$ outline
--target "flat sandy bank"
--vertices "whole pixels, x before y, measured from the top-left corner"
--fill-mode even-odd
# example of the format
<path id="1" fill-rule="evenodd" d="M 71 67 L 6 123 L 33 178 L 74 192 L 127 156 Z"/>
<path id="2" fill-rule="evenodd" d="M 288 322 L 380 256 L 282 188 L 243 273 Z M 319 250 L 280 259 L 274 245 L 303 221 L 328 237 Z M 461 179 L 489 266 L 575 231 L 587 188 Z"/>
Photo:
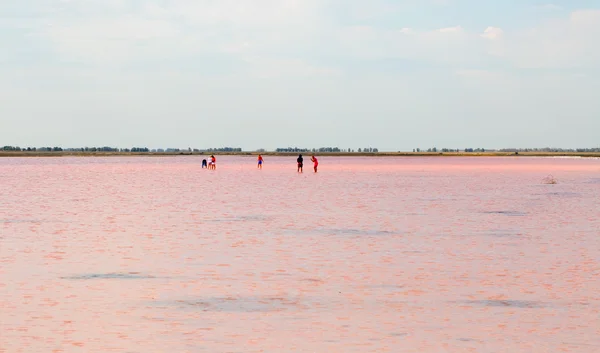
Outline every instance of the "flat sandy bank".
<path id="1" fill-rule="evenodd" d="M 520 157 L 600 157 L 600 152 L 520 152 L 517 154 L 513 152 L 486 152 L 482 153 L 474 152 L 470 153 L 460 152 L 390 152 L 366 153 L 350 153 L 346 152 L 334 153 L 317 153 L 314 155 L 321 156 L 329 156 L 362 157 L 366 156 L 375 157 L 509 157 L 507 156 Z M 122 152 L 72 152 L 68 151 L 58 152 L 33 152 L 21 151 L 17 152 L 9 151 L 0 151 L 0 157 L 98 157 L 121 156 L 191 156 L 208 156 L 212 154 L 217 155 L 242 156 L 254 156 L 261 154 L 264 156 L 296 156 L 300 153 L 294 152 L 186 152 Z M 313 153 L 307 152 L 302 152 L 303 155 L 309 156 Z"/>

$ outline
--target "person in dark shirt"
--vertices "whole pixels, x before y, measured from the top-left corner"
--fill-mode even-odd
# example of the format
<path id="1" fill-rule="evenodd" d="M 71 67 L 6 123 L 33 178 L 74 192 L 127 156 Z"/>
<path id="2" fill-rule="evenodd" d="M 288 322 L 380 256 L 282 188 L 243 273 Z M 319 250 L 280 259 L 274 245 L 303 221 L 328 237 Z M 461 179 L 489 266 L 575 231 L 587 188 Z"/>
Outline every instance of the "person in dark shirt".
<path id="1" fill-rule="evenodd" d="M 207 168 L 207 161 L 208 160 L 204 159 L 202 161 L 202 168 Z"/>
<path id="2" fill-rule="evenodd" d="M 297 159 L 298 172 L 301 173 L 303 172 L 303 158 L 301 154 L 300 154 L 298 158 Z"/>

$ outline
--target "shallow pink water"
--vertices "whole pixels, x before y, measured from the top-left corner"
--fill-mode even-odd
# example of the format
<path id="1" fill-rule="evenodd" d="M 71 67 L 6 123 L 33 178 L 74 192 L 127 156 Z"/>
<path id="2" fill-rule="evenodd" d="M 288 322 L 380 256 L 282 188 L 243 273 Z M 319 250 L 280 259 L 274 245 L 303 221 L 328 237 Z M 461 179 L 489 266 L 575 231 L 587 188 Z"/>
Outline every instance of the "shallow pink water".
<path id="1" fill-rule="evenodd" d="M 257 170 L 254 157 L 218 157 L 216 171 L 201 170 L 199 157 L 104 158 L 0 158 L 0 352 L 275 352 L 479 352 L 600 352 L 600 159 L 486 158 L 320 158 L 319 174 L 310 173 L 311 163 L 306 161 L 303 175 L 295 173 L 295 158 L 266 157 L 263 171 Z M 559 184 L 545 185 L 541 181 L 551 173 Z"/>

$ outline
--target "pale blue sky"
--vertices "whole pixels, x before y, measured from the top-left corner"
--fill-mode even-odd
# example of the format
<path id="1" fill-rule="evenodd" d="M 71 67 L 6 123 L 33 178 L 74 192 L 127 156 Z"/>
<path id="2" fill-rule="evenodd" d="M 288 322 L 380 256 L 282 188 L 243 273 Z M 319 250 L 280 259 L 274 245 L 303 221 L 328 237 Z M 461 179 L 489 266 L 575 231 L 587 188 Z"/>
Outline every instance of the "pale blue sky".
<path id="1" fill-rule="evenodd" d="M 556 0 L 552 2 L 518 0 L 212 0 L 0 0 L 0 145 L 40 146 L 199 147 L 237 146 L 250 150 L 260 148 L 337 146 L 341 148 L 373 146 L 389 151 L 434 147 L 599 147 L 600 135 L 600 0 Z"/>

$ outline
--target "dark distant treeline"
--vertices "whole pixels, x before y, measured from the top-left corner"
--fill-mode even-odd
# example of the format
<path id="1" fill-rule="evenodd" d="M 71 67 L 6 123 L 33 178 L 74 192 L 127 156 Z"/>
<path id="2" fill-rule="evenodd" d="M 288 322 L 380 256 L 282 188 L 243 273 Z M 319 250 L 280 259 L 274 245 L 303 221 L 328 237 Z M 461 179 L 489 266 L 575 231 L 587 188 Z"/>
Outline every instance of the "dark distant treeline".
<path id="1" fill-rule="evenodd" d="M 462 152 L 467 153 L 473 153 L 496 152 L 540 152 L 571 153 L 600 152 L 600 148 L 578 148 L 574 149 L 554 148 L 514 148 L 492 149 L 476 148 L 454 149 L 445 148 L 439 149 L 434 147 L 423 150 L 419 148 L 413 149 L 413 152 L 454 152 L 458 153 Z"/>
<path id="2" fill-rule="evenodd" d="M 564 152 L 568 153 L 571 152 L 584 153 L 588 152 L 591 153 L 596 152 L 600 152 L 600 147 L 596 148 L 577 148 L 573 149 L 555 148 L 551 148 L 548 147 L 544 148 L 507 148 L 498 150 L 501 152 L 558 152 L 556 153 Z"/>
<path id="3" fill-rule="evenodd" d="M 324 147 L 308 149 L 309 148 L 288 147 L 286 148 L 277 148 L 274 152 L 297 152 L 295 153 L 311 152 L 315 153 L 317 152 L 324 153 L 322 152 L 329 153 L 351 153 L 356 152 L 355 150 L 350 148 L 346 149 L 341 149 L 337 147 Z M 368 147 L 363 149 L 359 148 L 357 153 L 377 153 L 379 152 L 377 148 Z M 264 152 L 264 149 L 260 149 L 259 152 Z"/>
<path id="4" fill-rule="evenodd" d="M 239 147 L 226 147 L 202 149 L 194 148 L 181 149 L 179 148 L 167 148 L 151 149 L 144 147 L 121 148 L 104 146 L 100 147 L 65 148 L 59 147 L 31 147 L 5 146 L 0 148 L 0 151 L 27 152 L 106 152 L 165 153 L 193 152 L 200 153 L 231 152 L 229 153 L 243 152 L 243 149 Z M 576 148 L 572 149 L 562 148 L 511 148 L 495 149 L 473 148 L 456 149 L 431 147 L 427 149 L 416 148 L 412 151 L 417 153 L 424 152 L 463 153 L 504 152 L 532 152 L 579 153 L 596 153 L 600 152 L 600 147 L 594 148 Z M 315 153 L 379 153 L 378 149 L 370 147 L 354 149 L 341 149 L 337 147 L 304 148 L 292 147 L 278 148 L 274 152 Z M 266 152 L 266 149 L 259 149 L 255 152 Z"/>
<path id="5" fill-rule="evenodd" d="M 231 147 L 225 147 L 221 148 L 211 148 L 204 150 L 199 150 L 202 152 L 242 152 L 242 148 L 236 147 L 237 148 Z"/>
<path id="6" fill-rule="evenodd" d="M 431 148 L 426 149 L 428 150 L 422 150 L 419 148 L 413 149 L 413 152 L 440 152 L 449 153 L 454 152 L 458 153 L 463 152 L 467 153 L 474 152 L 490 152 L 494 150 L 487 150 L 483 148 L 475 148 L 477 149 L 470 148 L 466 148 L 462 150 L 458 149 L 454 149 L 444 148 L 439 149 L 435 147 Z"/>
<path id="7" fill-rule="evenodd" d="M 59 147 L 30 147 L 24 148 L 12 146 L 6 146 L 2 147 L 3 152 L 4 151 L 63 151 L 63 148 Z"/>
<path id="8" fill-rule="evenodd" d="M 149 152 L 149 149 L 145 147 L 122 148 L 104 147 L 91 147 L 73 148 L 51 147 L 30 147 L 24 148 L 12 146 L 5 146 L 1 149 L 4 151 L 19 151 L 46 152 L 64 152 L 62 151 L 70 152 Z"/>
<path id="9" fill-rule="evenodd" d="M 51 147 L 29 147 L 23 148 L 16 146 L 3 146 L 0 150 L 4 151 L 25 152 L 31 151 L 32 152 L 108 152 L 129 152 L 142 153 L 146 152 L 161 153 L 167 152 L 169 153 L 186 151 L 191 152 L 241 152 L 243 148 L 234 148 L 230 147 L 202 149 L 193 148 L 183 149 L 176 148 L 156 149 L 150 149 L 146 147 L 120 148 L 103 146 L 105 147 L 89 147 L 73 148 Z"/>

